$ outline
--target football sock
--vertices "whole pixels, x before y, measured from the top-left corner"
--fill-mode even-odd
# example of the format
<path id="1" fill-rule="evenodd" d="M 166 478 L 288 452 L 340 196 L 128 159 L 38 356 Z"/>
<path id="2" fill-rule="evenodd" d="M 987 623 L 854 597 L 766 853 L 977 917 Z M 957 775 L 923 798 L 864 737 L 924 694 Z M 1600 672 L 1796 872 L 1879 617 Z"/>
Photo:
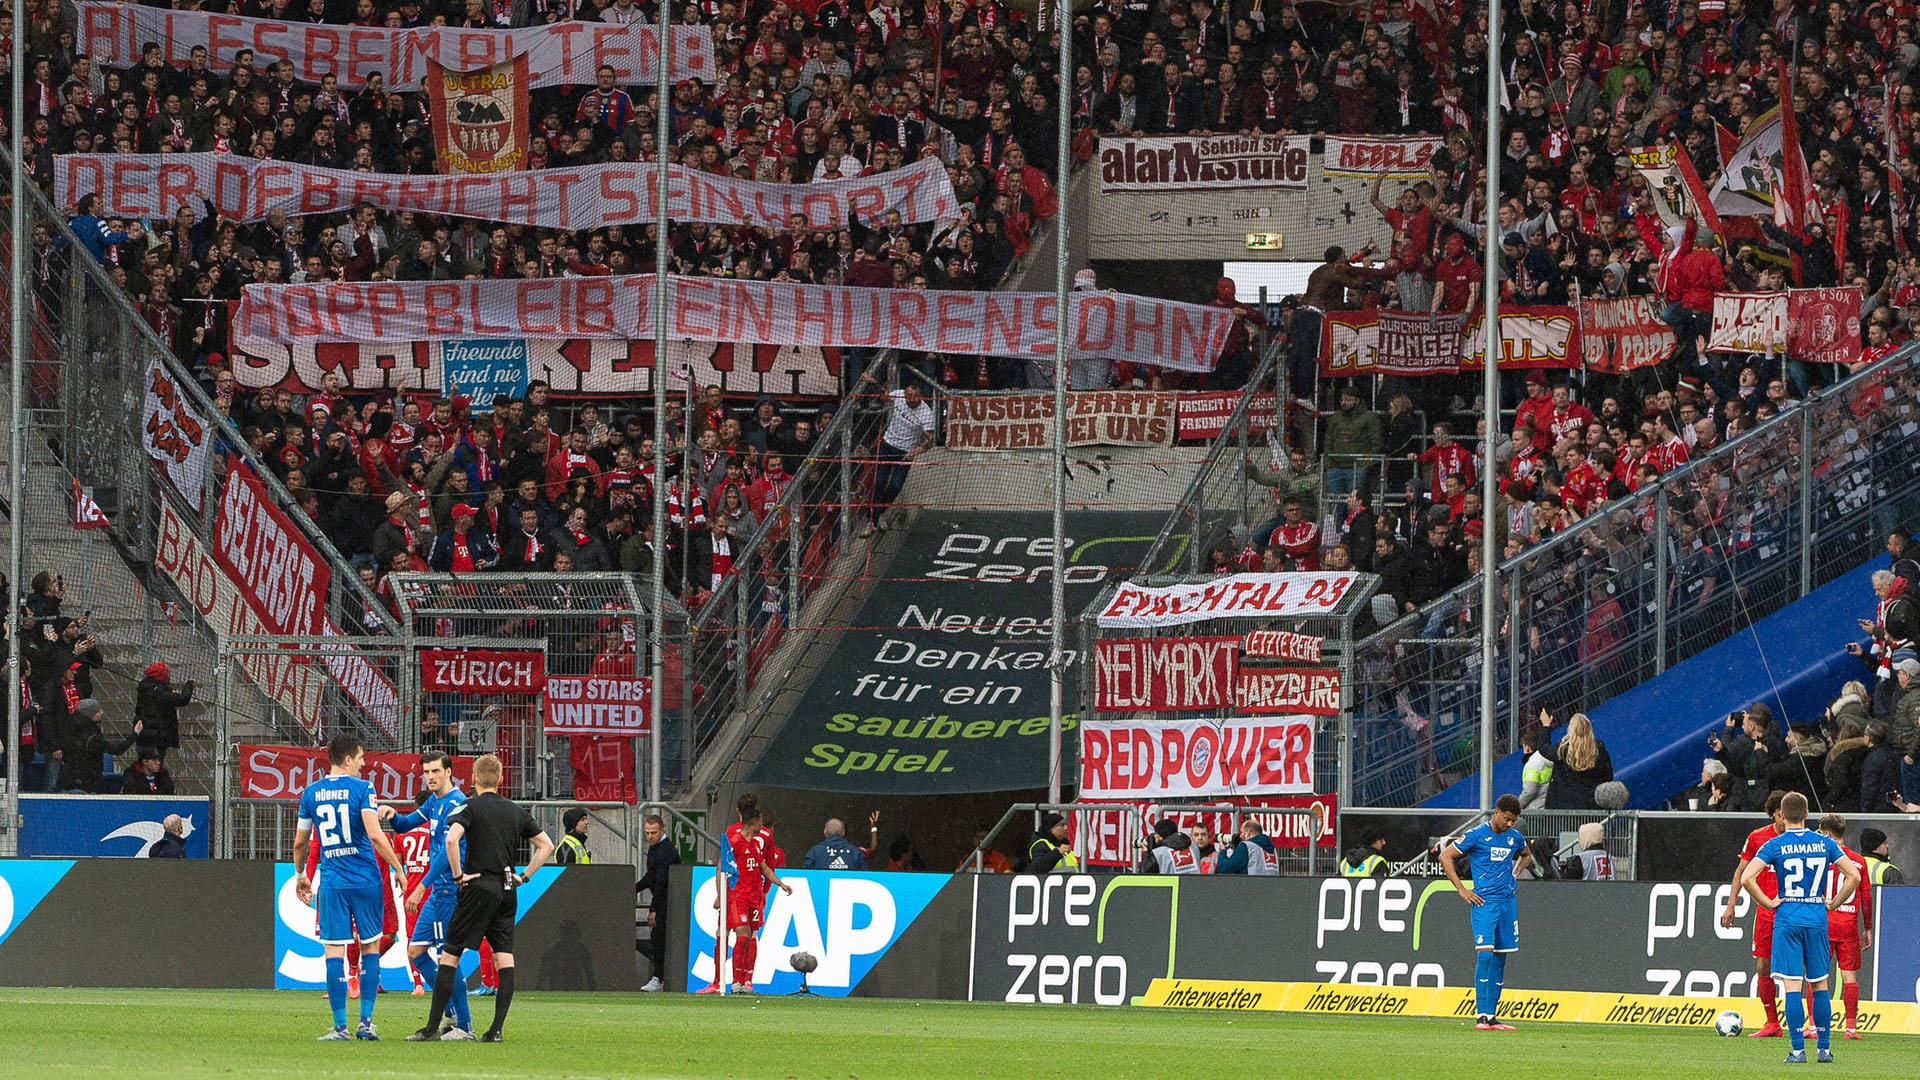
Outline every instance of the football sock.
<path id="1" fill-rule="evenodd" d="M 1758 978 L 1756 989 L 1764 1010 L 1767 1024 L 1778 1025 L 1780 1021 L 1779 1008 L 1777 1000 L 1778 986 L 1769 975 Z"/>
<path id="2" fill-rule="evenodd" d="M 1830 1047 L 1832 1013 L 1831 1006 L 1831 992 L 1826 987 L 1813 991 L 1813 1016 L 1817 1033 L 1817 1048 L 1824 1050 Z"/>
<path id="3" fill-rule="evenodd" d="M 737 932 L 732 961 L 733 983 L 751 985 L 752 981 L 757 941 L 749 935 Z"/>
<path id="4" fill-rule="evenodd" d="M 1802 1032 L 1805 1025 L 1806 1015 L 1802 994 L 1793 990 L 1786 995 L 1785 1009 L 1787 1030 L 1791 1041 L 1792 1049 L 1797 1052 L 1804 1049 L 1804 1040 Z"/>
<path id="5" fill-rule="evenodd" d="M 1496 952 L 1490 954 L 1492 962 L 1490 973 L 1491 981 L 1492 1013 L 1497 1016 L 1497 1008 L 1504 989 L 1504 973 L 1508 957 L 1504 954 Z"/>
<path id="6" fill-rule="evenodd" d="M 1848 1028 L 1856 1027 L 1859 1001 L 1859 984 L 1855 982 L 1842 984 L 1842 993 L 1844 1012 L 1844 1026 Z"/>
<path id="7" fill-rule="evenodd" d="M 495 1035 L 502 1033 L 513 995 L 514 983 L 514 969 L 510 967 L 497 967 L 497 991 L 494 1004 L 494 1019 L 489 1033 Z"/>
<path id="8" fill-rule="evenodd" d="M 344 1027 L 346 1022 L 346 961 L 344 957 L 329 956 L 325 958 L 326 981 L 326 989 L 335 1029 Z"/>
<path id="9" fill-rule="evenodd" d="M 1476 1013 L 1482 1017 L 1493 1017 L 1497 1000 L 1493 986 L 1494 954 L 1489 950 L 1479 950 L 1476 959 L 1475 984 Z"/>
<path id="10" fill-rule="evenodd" d="M 457 965 L 455 969 L 456 975 L 453 984 L 451 1002 L 456 1024 L 461 1029 L 472 1031 L 472 1026 L 467 981 L 464 975 L 460 975 Z"/>
<path id="11" fill-rule="evenodd" d="M 360 998 L 360 1017 L 363 1022 L 371 1021 L 379 988 L 381 970 L 378 957 L 374 956 L 362 964 L 359 976 Z"/>
<path id="12" fill-rule="evenodd" d="M 1810 986 L 1803 986 L 1803 990 L 1808 1018 L 1815 1018 L 1814 993 Z"/>
<path id="13" fill-rule="evenodd" d="M 436 964 L 431 1003 L 425 1030 L 429 1032 L 436 1031 L 452 997 L 454 984 L 457 980 L 457 957 L 455 964 Z"/>

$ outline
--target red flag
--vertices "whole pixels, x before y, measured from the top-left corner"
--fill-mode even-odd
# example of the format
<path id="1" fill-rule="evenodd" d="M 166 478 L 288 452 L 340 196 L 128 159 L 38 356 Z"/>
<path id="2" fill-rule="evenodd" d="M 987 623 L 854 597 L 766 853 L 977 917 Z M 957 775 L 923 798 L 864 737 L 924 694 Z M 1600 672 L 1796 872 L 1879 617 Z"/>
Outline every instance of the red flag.
<path id="1" fill-rule="evenodd" d="M 1714 130 L 1720 166 L 1724 169 L 1731 160 L 1741 143 L 1740 137 L 1721 124 L 1715 121 Z"/>
<path id="2" fill-rule="evenodd" d="M 1898 149 L 1900 137 L 1895 84 L 1889 79 L 1886 84 L 1883 118 L 1886 125 L 1888 142 L 1887 177 L 1894 245 L 1899 258 L 1906 259 L 1909 253 L 1908 233 L 1910 209 L 1904 187 L 1904 181 L 1898 168 Z"/>
<path id="3" fill-rule="evenodd" d="M 1809 211 L 1817 213 L 1817 205 L 1813 200 L 1813 186 L 1799 139 L 1797 122 L 1792 107 L 1782 107 L 1779 112 L 1781 119 L 1781 169 L 1775 185 L 1774 218 L 1776 224 L 1803 236 Z M 1790 86 L 1789 77 L 1784 61 L 1777 61 L 1781 86 Z"/>
<path id="4" fill-rule="evenodd" d="M 111 523 L 99 505 L 83 491 L 80 483 L 76 478 L 72 483 L 73 508 L 72 523 L 77 530 L 85 530 L 109 527 Z"/>

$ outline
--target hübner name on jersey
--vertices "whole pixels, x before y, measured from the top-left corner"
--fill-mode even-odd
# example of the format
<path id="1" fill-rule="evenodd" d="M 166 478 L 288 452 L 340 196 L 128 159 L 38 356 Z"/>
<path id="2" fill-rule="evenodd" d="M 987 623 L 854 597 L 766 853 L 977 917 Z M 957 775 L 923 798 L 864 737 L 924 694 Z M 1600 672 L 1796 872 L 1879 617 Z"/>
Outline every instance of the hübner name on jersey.
<path id="1" fill-rule="evenodd" d="M 318 790 L 313 793 L 315 799 L 319 801 L 344 801 L 350 798 L 352 792 L 345 789 L 327 789 Z"/>

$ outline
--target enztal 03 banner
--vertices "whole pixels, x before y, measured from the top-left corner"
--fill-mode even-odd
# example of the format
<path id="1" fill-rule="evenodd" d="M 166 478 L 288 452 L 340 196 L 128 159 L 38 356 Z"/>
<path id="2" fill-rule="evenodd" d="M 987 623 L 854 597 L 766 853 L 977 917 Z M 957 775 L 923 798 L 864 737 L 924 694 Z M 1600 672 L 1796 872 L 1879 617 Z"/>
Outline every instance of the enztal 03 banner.
<path id="1" fill-rule="evenodd" d="M 525 170 L 529 130 L 529 80 L 527 59 L 524 55 L 474 71 L 456 71 L 428 60 L 426 80 L 438 163 L 442 172 L 450 174 L 487 174 Z"/>

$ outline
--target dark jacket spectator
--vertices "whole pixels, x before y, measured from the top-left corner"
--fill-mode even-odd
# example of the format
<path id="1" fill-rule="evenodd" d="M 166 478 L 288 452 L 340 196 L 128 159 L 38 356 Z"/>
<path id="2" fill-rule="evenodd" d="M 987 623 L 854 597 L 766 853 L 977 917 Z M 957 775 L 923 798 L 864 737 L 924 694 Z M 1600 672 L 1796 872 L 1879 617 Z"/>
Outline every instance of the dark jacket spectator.
<path id="1" fill-rule="evenodd" d="M 1786 748 L 1773 721 L 1771 713 L 1764 705 L 1756 705 L 1751 710 L 1737 711 L 1728 717 L 1724 730 L 1712 737 L 1711 745 L 1734 779 L 1743 810 L 1757 811 L 1763 808 L 1768 794 L 1771 764 L 1786 755 Z"/>
<path id="2" fill-rule="evenodd" d="M 1825 786 L 1830 810 L 1850 812 L 1859 805 L 1864 763 L 1870 751 L 1860 727 L 1850 722 L 1842 726 L 1828 754 L 1825 766 Z"/>
<path id="3" fill-rule="evenodd" d="M 1900 755 L 1887 742 L 1887 729 L 1885 724 L 1877 721 L 1867 725 L 1865 737 L 1868 749 L 1861 765 L 1857 804 L 1851 809 L 1859 812 L 1872 813 L 1887 812 L 1892 808 L 1889 796 L 1900 791 Z"/>
<path id="4" fill-rule="evenodd" d="M 136 721 L 133 731 L 123 740 L 108 740 L 101 727 L 104 709 L 98 701 L 88 698 L 79 701 L 73 713 L 64 725 L 63 738 L 63 757 L 60 774 L 60 789 L 69 792 L 94 793 L 103 778 L 103 759 L 106 755 L 123 753 L 132 746 L 142 729 Z"/>
<path id="5" fill-rule="evenodd" d="M 142 724 L 142 732 L 136 741 L 143 752 L 149 749 L 156 750 L 163 761 L 166 750 L 179 748 L 180 742 L 178 710 L 192 701 L 196 683 L 188 679 L 178 691 L 172 687 L 169 667 L 165 662 L 157 661 L 146 667 L 136 689 L 135 719 Z"/>
<path id="6" fill-rule="evenodd" d="M 1793 724 L 1786 737 L 1787 754 L 1767 766 L 1767 779 L 1770 790 L 1795 791 L 1807 796 L 1812 807 L 1823 811 L 1828 809 L 1826 767 L 1828 745 L 1814 724 Z"/>
<path id="7" fill-rule="evenodd" d="M 124 773 L 120 790 L 121 795 L 168 796 L 175 794 L 175 784 L 172 774 L 166 770 L 156 749 L 145 747 L 139 749 L 138 759 L 135 765 Z"/>
<path id="8" fill-rule="evenodd" d="M 151 859 L 186 859 L 186 854 L 183 835 L 186 821 L 178 815 L 169 815 L 163 822 L 164 830 L 163 835 L 148 848 L 147 857 Z"/>
<path id="9" fill-rule="evenodd" d="M 1605 744 L 1594 735 L 1591 722 L 1584 713 L 1575 713 L 1568 719 L 1566 733 L 1558 743 L 1542 748 L 1541 752 L 1553 762 L 1552 782 L 1547 791 L 1545 809 L 1596 809 L 1595 790 L 1603 783 L 1614 780 L 1613 766 Z M 1551 713 L 1542 718 L 1551 727 Z"/>
<path id="10" fill-rule="evenodd" d="M 844 835 L 844 824 L 837 819 L 827 821 L 823 840 L 809 849 L 803 861 L 803 868 L 811 870 L 863 870 L 867 868 L 866 852 L 846 839 Z"/>

